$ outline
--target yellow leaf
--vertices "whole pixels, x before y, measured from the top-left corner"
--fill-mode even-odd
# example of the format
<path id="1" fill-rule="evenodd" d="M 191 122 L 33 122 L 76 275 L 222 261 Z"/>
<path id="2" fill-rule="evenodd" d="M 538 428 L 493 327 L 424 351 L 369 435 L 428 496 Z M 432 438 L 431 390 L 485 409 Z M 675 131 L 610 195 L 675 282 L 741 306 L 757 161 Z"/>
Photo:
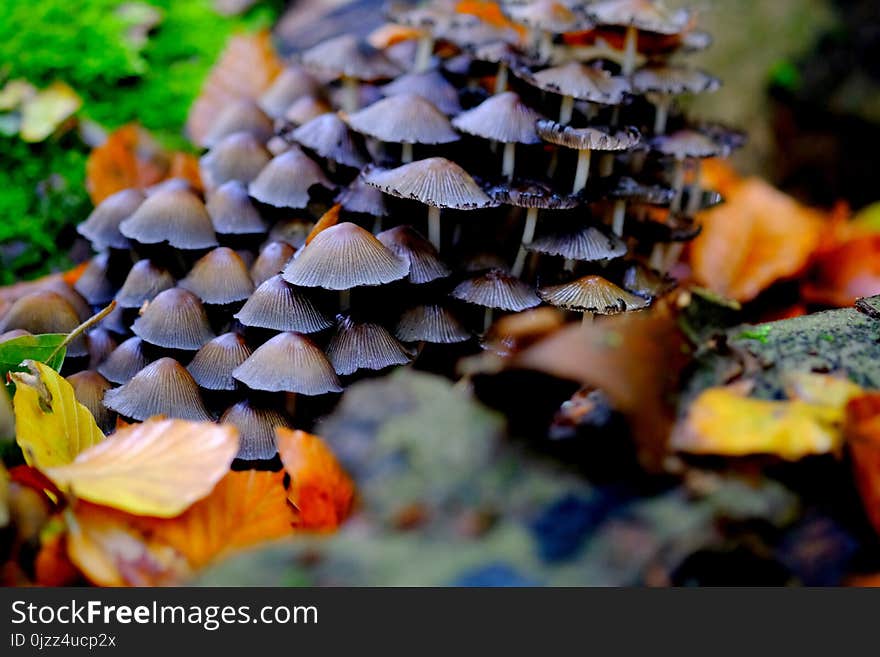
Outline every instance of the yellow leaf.
<path id="1" fill-rule="evenodd" d="M 45 364 L 34 361 L 25 361 L 30 373 L 12 373 L 11 377 L 17 388 L 13 401 L 16 424 L 16 439 L 23 452 L 27 464 L 42 469 L 69 464 L 80 453 L 105 439 L 88 409 L 77 401 L 72 386 L 55 371 Z"/>
<path id="2" fill-rule="evenodd" d="M 22 121 L 20 131 L 21 138 L 28 142 L 38 142 L 42 141 L 52 134 L 60 124 L 73 115 L 80 107 L 82 103 L 80 98 L 72 88 L 60 81 L 56 81 L 25 102 L 22 107 Z"/>
<path id="3" fill-rule="evenodd" d="M 83 452 L 70 464 L 46 469 L 44 473 L 62 490 L 78 498 L 138 515 L 172 517 L 180 514 L 196 501 L 206 496 L 226 473 L 238 450 L 238 434 L 235 427 L 204 422 L 152 419 L 119 431 L 113 437 Z"/>

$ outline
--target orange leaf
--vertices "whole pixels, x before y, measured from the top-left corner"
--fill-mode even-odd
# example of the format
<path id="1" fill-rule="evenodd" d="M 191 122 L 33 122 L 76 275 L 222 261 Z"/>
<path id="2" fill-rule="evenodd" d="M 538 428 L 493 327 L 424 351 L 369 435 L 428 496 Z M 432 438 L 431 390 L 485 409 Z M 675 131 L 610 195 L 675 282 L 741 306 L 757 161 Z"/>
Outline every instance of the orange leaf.
<path id="1" fill-rule="evenodd" d="M 802 286 L 802 294 L 805 302 L 838 307 L 850 307 L 858 298 L 870 296 L 880 293 L 880 235 L 871 235 L 851 239 L 828 249 L 817 255 L 812 265 L 807 279 Z"/>
<path id="2" fill-rule="evenodd" d="M 75 584 L 79 577 L 79 573 L 67 555 L 66 536 L 62 533 L 57 533 L 43 540 L 41 547 L 34 564 L 36 583 L 42 586 L 62 586 Z"/>
<path id="3" fill-rule="evenodd" d="M 155 142 L 145 130 L 135 124 L 128 124 L 111 133 L 105 143 L 92 151 L 87 161 L 87 188 L 92 200 L 96 204 L 112 194 L 130 187 L 147 187 L 157 183 L 165 177 L 169 167 L 168 159 L 162 148 Z"/>
<path id="4" fill-rule="evenodd" d="M 286 470 L 291 475 L 290 499 L 297 508 L 299 517 L 298 525 L 304 529 L 325 530 L 334 529 L 345 519 L 351 508 L 354 490 L 353 483 L 344 471 L 331 451 L 319 437 L 304 432 L 279 428 L 275 431 L 279 454 Z"/>
<path id="5" fill-rule="evenodd" d="M 322 231 L 337 224 L 340 217 L 341 204 L 336 204 L 323 214 L 306 238 L 305 243 L 307 245 Z"/>
<path id="6" fill-rule="evenodd" d="M 199 169 L 199 163 L 197 158 L 191 154 L 177 151 L 172 153 L 170 169 L 168 175 L 169 178 L 181 178 L 186 180 L 198 191 L 203 191 L 203 186 Z"/>
<path id="7" fill-rule="evenodd" d="M 848 403 L 845 432 L 851 454 L 856 483 L 867 515 L 876 531 L 880 534 L 880 393 L 872 392 L 852 400 Z"/>

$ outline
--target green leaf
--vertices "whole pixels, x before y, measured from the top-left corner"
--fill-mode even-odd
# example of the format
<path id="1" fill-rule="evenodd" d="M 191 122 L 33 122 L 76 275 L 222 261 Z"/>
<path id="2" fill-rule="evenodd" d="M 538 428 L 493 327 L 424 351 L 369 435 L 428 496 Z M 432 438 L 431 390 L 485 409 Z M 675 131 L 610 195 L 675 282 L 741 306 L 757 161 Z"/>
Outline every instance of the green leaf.
<path id="1" fill-rule="evenodd" d="M 32 360 L 44 363 L 53 369 L 58 371 L 63 363 L 66 353 L 66 348 L 59 348 L 67 337 L 67 334 L 46 334 L 34 336 L 29 335 L 16 338 L 0 343 L 0 380 L 5 382 L 9 371 L 26 371 L 22 364 L 26 360 Z"/>

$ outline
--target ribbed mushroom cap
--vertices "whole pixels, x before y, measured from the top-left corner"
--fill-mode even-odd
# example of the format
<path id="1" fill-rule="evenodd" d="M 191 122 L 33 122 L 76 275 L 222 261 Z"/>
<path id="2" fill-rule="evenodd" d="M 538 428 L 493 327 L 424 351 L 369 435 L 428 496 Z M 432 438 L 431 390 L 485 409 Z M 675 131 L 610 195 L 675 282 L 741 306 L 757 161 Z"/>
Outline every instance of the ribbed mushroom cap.
<path id="1" fill-rule="evenodd" d="M 244 326 L 282 331 L 288 331 L 307 334 L 317 332 L 333 326 L 333 322 L 320 311 L 305 291 L 287 283 L 280 275 L 274 275 L 261 284 L 234 317 Z"/>
<path id="2" fill-rule="evenodd" d="M 250 356 L 251 351 L 244 339 L 238 334 L 229 332 L 221 335 L 205 344 L 195 355 L 187 368 L 193 378 L 200 387 L 207 390 L 224 391 L 236 390 L 237 385 L 232 376 L 233 370 L 244 362 Z"/>
<path id="3" fill-rule="evenodd" d="M 338 375 L 349 375 L 360 370 L 381 370 L 391 366 L 408 364 L 412 358 L 400 342 L 395 338 L 381 325 L 369 322 L 355 322 L 349 317 L 340 317 L 338 323 L 336 332 L 331 339 L 327 347 L 327 356 Z"/>
<path id="4" fill-rule="evenodd" d="M 177 189 L 158 192 L 148 197 L 131 216 L 119 224 L 123 235 L 143 244 L 155 244 L 165 242 L 178 249 L 201 249 L 216 246 L 217 242 L 212 223 L 203 202 L 193 192 Z"/>
<path id="5" fill-rule="evenodd" d="M 106 360 L 97 367 L 97 371 L 110 382 L 120 385 L 129 381 L 136 374 L 148 364 L 148 360 L 143 351 L 143 341 L 138 337 L 132 337 L 121 343 L 109 356 Z"/>
<path id="6" fill-rule="evenodd" d="M 101 253 L 92 258 L 75 283 L 72 288 L 91 305 L 105 305 L 113 299 L 116 292 L 116 288 L 107 277 L 108 253 Z"/>
<path id="7" fill-rule="evenodd" d="M 639 69 L 634 74 L 632 80 L 633 90 L 637 93 L 657 93 L 674 95 L 685 94 L 696 94 L 716 91 L 721 85 L 721 80 L 701 70 L 682 66 L 664 65 L 650 65 Z"/>
<path id="8" fill-rule="evenodd" d="M 439 144 L 457 141 L 459 137 L 444 114 L 429 101 L 418 95 L 407 93 L 390 96 L 352 114 L 347 117 L 348 124 L 356 131 L 382 141 L 392 143 L 429 144 Z"/>
<path id="9" fill-rule="evenodd" d="M 568 283 L 540 288 L 538 293 L 543 300 L 554 306 L 569 310 L 607 315 L 646 308 L 649 304 L 644 298 L 631 294 L 600 276 L 587 276 Z"/>
<path id="10" fill-rule="evenodd" d="M 384 194 L 378 189 L 365 183 L 362 175 L 358 175 L 349 186 L 342 190 L 335 198 L 335 202 L 341 205 L 344 210 L 351 213 L 367 214 L 376 217 L 386 216 L 388 212 L 385 202 Z"/>
<path id="11" fill-rule="evenodd" d="M 207 316 L 201 302 L 196 295 L 187 290 L 175 287 L 161 292 L 147 305 L 140 317 L 135 320 L 132 326 L 132 331 L 146 342 L 163 348 L 192 351 L 196 351 L 215 336 L 210 327 Z"/>
<path id="12" fill-rule="evenodd" d="M 252 280 L 257 287 L 261 285 L 270 278 L 281 273 L 287 263 L 293 256 L 296 250 L 286 242 L 276 241 L 272 241 L 263 246 L 257 258 L 251 267 L 250 272 Z"/>
<path id="13" fill-rule="evenodd" d="M 111 412 L 103 403 L 104 393 L 112 387 L 110 382 L 97 372 L 90 370 L 85 370 L 68 376 L 66 380 L 72 385 L 77 401 L 87 408 L 94 418 L 100 429 L 106 433 L 112 430 L 115 425 L 115 413 Z"/>
<path id="14" fill-rule="evenodd" d="M 355 168 L 361 168 L 366 162 L 361 139 L 352 133 L 344 121 L 336 113 L 325 113 L 303 124 L 292 132 L 292 138 L 304 147 L 309 149 L 321 157 L 343 165 Z"/>
<path id="15" fill-rule="evenodd" d="M 403 71 L 382 52 L 361 39 L 349 34 L 345 34 L 322 42 L 302 53 L 302 63 L 310 69 L 338 76 L 344 76 L 365 81 L 394 78 Z"/>
<path id="16" fill-rule="evenodd" d="M 378 240 L 398 256 L 408 261 L 411 266 L 406 281 L 415 284 L 421 284 L 426 283 L 449 276 L 451 272 L 447 266 L 443 263 L 435 247 L 412 227 L 403 225 L 391 229 L 378 234 Z"/>
<path id="17" fill-rule="evenodd" d="M 0 320 L 0 334 L 17 329 L 23 330 L 35 335 L 50 333 L 69 333 L 79 326 L 80 319 L 74 306 L 59 293 L 47 290 L 41 290 L 22 296 L 14 302 Z M 74 357 L 87 356 L 88 350 L 84 336 L 78 336 L 67 348 L 67 355 Z"/>
<path id="18" fill-rule="evenodd" d="M 302 125 L 315 118 L 322 115 L 333 111 L 331 104 L 326 100 L 320 97 L 311 95 L 302 97 L 290 105 L 284 112 L 283 118 L 294 125 Z"/>
<path id="19" fill-rule="evenodd" d="M 518 69 L 514 71 L 528 83 L 542 90 L 557 94 L 595 103 L 611 105 L 618 105 L 623 101 L 625 96 L 630 90 L 629 82 L 623 78 L 613 76 L 607 71 L 575 62 L 571 62 L 560 66 L 544 69 L 535 73 L 522 69 Z"/>
<path id="20" fill-rule="evenodd" d="M 230 180 L 221 185 L 208 195 L 206 208 L 211 218 L 216 233 L 223 235 L 257 235 L 267 232 L 268 227 L 251 201 L 244 183 L 236 180 Z"/>
<path id="21" fill-rule="evenodd" d="M 254 291 L 254 286 L 246 264 L 234 250 L 226 247 L 220 247 L 211 251 L 197 261 L 185 278 L 179 281 L 179 287 L 192 292 L 205 303 L 217 305 L 224 305 L 247 299 Z"/>
<path id="22" fill-rule="evenodd" d="M 535 129 L 536 123 L 542 116 L 523 103 L 518 94 L 511 92 L 504 92 L 489 98 L 476 107 L 461 114 L 452 120 L 452 125 L 459 131 L 482 138 L 504 143 L 536 144 L 541 141 Z"/>
<path id="23" fill-rule="evenodd" d="M 517 4 L 503 4 L 503 11 L 512 21 L 526 26 L 530 28 L 557 34 L 588 30 L 591 26 L 590 20 L 581 13 L 575 11 L 564 3 L 557 0 L 536 0 L 532 2 Z"/>
<path id="24" fill-rule="evenodd" d="M 621 257 L 627 254 L 627 245 L 614 235 L 607 235 L 597 228 L 592 226 L 585 226 L 575 232 L 553 233 L 536 239 L 531 243 L 526 245 L 527 249 L 535 252 L 558 256 L 577 261 L 588 262 L 609 260 Z"/>
<path id="25" fill-rule="evenodd" d="M 662 135 L 654 138 L 651 143 L 652 148 L 659 153 L 679 159 L 694 158 L 707 158 L 726 155 L 730 149 L 718 143 L 703 133 L 693 130 L 682 130 L 669 135 Z"/>
<path id="26" fill-rule="evenodd" d="M 288 392 L 311 396 L 342 391 L 336 374 L 323 352 L 308 338 L 297 333 L 285 332 L 274 337 L 255 350 L 249 358 L 233 372 L 233 377 L 251 389 L 273 392 Z"/>
<path id="27" fill-rule="evenodd" d="M 142 191 L 130 188 L 115 193 L 109 196 L 96 206 L 85 221 L 77 226 L 77 231 L 84 237 L 89 240 L 96 251 L 102 251 L 108 248 L 123 249 L 129 248 L 130 242 L 119 230 L 119 224 L 134 213 L 145 198 Z"/>
<path id="28" fill-rule="evenodd" d="M 271 156 L 262 143 L 250 133 L 240 132 L 226 137 L 215 145 L 210 151 L 200 158 L 200 172 L 203 179 L 208 188 L 215 188 L 230 180 L 236 180 L 246 184 L 253 181 L 270 160 Z"/>
<path id="29" fill-rule="evenodd" d="M 612 182 L 613 186 L 604 192 L 609 199 L 631 201 L 653 205 L 665 205 L 671 202 L 676 192 L 670 188 L 653 185 L 644 185 L 629 177 L 622 177 Z"/>
<path id="30" fill-rule="evenodd" d="M 457 89 L 438 71 L 432 70 L 421 73 L 410 73 L 402 76 L 383 86 L 381 91 L 388 97 L 403 94 L 414 94 L 427 100 L 448 117 L 462 112 Z"/>
<path id="31" fill-rule="evenodd" d="M 366 183 L 376 187 L 386 193 L 397 197 L 415 200 L 433 207 L 466 210 L 494 207 L 495 203 L 480 187 L 470 175 L 456 163 L 441 157 L 435 157 L 409 163 L 393 169 L 373 168 L 363 174 Z"/>
<path id="32" fill-rule="evenodd" d="M 497 269 L 493 269 L 480 275 L 462 282 L 451 292 L 451 296 L 466 302 L 486 308 L 518 312 L 539 305 L 541 301 L 532 288 L 519 279 L 504 271 Z"/>
<path id="33" fill-rule="evenodd" d="M 258 201 L 277 207 L 286 208 L 305 208 L 310 201 L 309 190 L 315 185 L 320 185 L 326 188 L 332 188 L 332 184 L 325 176 L 319 165 L 298 148 L 292 148 L 271 160 L 249 186 L 249 194 Z"/>
<path id="34" fill-rule="evenodd" d="M 159 182 L 144 189 L 145 196 L 148 197 L 160 192 L 175 190 L 182 190 L 192 192 L 198 194 L 199 192 L 190 180 L 182 177 L 173 177 L 164 179 Z"/>
<path id="35" fill-rule="evenodd" d="M 125 316 L 125 310 L 117 304 L 113 310 L 100 321 L 99 326 L 104 329 L 121 336 L 129 334 L 129 323 Z"/>
<path id="36" fill-rule="evenodd" d="M 212 421 L 200 395 L 197 384 L 187 370 L 174 359 L 165 357 L 148 365 L 140 371 L 129 381 L 120 387 L 106 392 L 104 399 L 104 405 L 125 417 L 141 421 L 157 415 L 163 415 L 170 418 L 198 421 Z"/>
<path id="37" fill-rule="evenodd" d="M 96 369 L 99 364 L 103 363 L 118 346 L 116 339 L 112 336 L 110 332 L 102 328 L 95 328 L 88 332 L 89 362 L 89 368 Z"/>
<path id="38" fill-rule="evenodd" d="M 369 232 L 352 223 L 344 222 L 323 230 L 306 246 L 299 251 L 286 267 L 283 274 L 285 280 L 295 285 L 306 287 L 318 287 L 334 290 L 345 290 L 361 286 L 381 285 L 404 278 L 409 273 L 409 263 L 396 255 Z"/>
<path id="39" fill-rule="evenodd" d="M 585 6 L 586 11 L 596 24 L 606 26 L 628 27 L 632 26 L 645 31 L 663 34 L 677 34 L 681 32 L 687 27 L 690 20 L 690 12 L 685 9 L 668 9 L 662 1 L 652 0 L 601 0 Z"/>
<path id="40" fill-rule="evenodd" d="M 450 344 L 462 342 L 470 339 L 471 335 L 447 307 L 437 304 L 415 306 L 405 311 L 400 318 L 395 329 L 395 334 L 398 339 L 405 342 L 425 342 L 437 344 Z"/>
<path id="41" fill-rule="evenodd" d="M 562 195 L 543 182 L 531 180 L 516 180 L 509 184 L 501 184 L 492 188 L 489 193 L 497 202 L 515 207 L 562 210 L 572 209 L 580 205 L 581 201 L 577 195 Z"/>
<path id="42" fill-rule="evenodd" d="M 612 133 L 595 127 L 575 128 L 546 119 L 537 122 L 536 127 L 537 132 L 544 141 L 557 145 L 577 150 L 614 151 L 625 151 L 633 148 L 640 142 L 641 134 L 634 128 L 625 128 Z"/>
<path id="43" fill-rule="evenodd" d="M 228 408 L 219 420 L 220 424 L 229 424 L 236 427 L 239 432 L 240 447 L 236 458 L 244 460 L 267 460 L 273 458 L 277 452 L 277 447 L 275 437 L 275 430 L 280 427 L 291 427 L 291 422 L 284 415 L 272 408 L 253 406 L 249 401 L 244 400 Z"/>
<path id="44" fill-rule="evenodd" d="M 259 141 L 264 142 L 272 136 L 274 129 L 272 120 L 252 101 L 245 98 L 234 102 L 222 110 L 213 123 L 210 130 L 203 140 L 202 146 L 212 147 L 231 134 L 239 132 L 251 133 Z"/>
<path id="45" fill-rule="evenodd" d="M 150 260 L 145 259 L 137 262 L 130 270 L 123 285 L 116 295 L 117 304 L 122 308 L 139 308 L 146 302 L 150 301 L 160 293 L 175 286 L 175 281 L 171 274 L 166 270 L 153 264 Z"/>
<path id="46" fill-rule="evenodd" d="M 292 66 L 284 69 L 276 78 L 271 85 L 258 100 L 258 105 L 267 115 L 273 118 L 280 118 L 291 104 L 303 97 L 311 95 L 318 95 L 321 91 L 320 82 L 303 68 L 299 66 Z"/>

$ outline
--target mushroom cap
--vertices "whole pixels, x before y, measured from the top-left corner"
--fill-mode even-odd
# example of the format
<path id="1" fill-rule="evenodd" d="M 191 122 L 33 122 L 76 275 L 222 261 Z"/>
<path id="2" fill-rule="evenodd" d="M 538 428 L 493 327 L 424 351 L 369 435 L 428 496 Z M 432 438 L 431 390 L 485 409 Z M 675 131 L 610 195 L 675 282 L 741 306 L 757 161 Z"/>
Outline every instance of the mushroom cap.
<path id="1" fill-rule="evenodd" d="M 671 188 L 654 185 L 645 185 L 629 177 L 622 177 L 612 182 L 613 186 L 605 191 L 606 197 L 616 200 L 624 200 L 653 205 L 668 205 L 674 197 L 675 193 Z"/>
<path id="2" fill-rule="evenodd" d="M 70 333 L 80 325 L 80 318 L 74 306 L 63 296 L 57 292 L 48 290 L 39 290 L 20 297 L 14 302 L 0 319 L 0 333 L 19 329 L 35 335 L 51 333 Z M 67 348 L 67 355 L 74 357 L 87 356 L 88 350 L 84 336 L 80 335 Z"/>
<path id="3" fill-rule="evenodd" d="M 280 275 L 274 275 L 261 284 L 250 297 L 235 317 L 243 326 L 301 333 L 305 334 L 318 332 L 332 326 L 333 322 L 323 314 L 309 297 L 305 291 L 287 283 Z"/>
<path id="4" fill-rule="evenodd" d="M 280 241 L 272 241 L 265 244 L 261 249 L 258 256 L 251 267 L 250 272 L 254 285 L 258 287 L 271 277 L 281 273 L 288 261 L 292 258 L 296 251 L 296 249 L 286 242 Z"/>
<path id="5" fill-rule="evenodd" d="M 139 308 L 146 302 L 150 301 L 158 294 L 175 286 L 175 281 L 171 274 L 166 270 L 153 264 L 149 259 L 137 261 L 130 270 L 123 285 L 117 293 L 115 298 L 120 308 Z"/>
<path id="6" fill-rule="evenodd" d="M 224 305 L 247 299 L 254 291 L 254 285 L 244 260 L 233 250 L 227 247 L 220 247 L 211 251 L 195 262 L 187 276 L 178 282 L 178 287 L 191 291 L 206 304 Z"/>
<path id="7" fill-rule="evenodd" d="M 85 299 L 88 304 L 95 306 L 108 304 L 113 298 L 116 292 L 116 287 L 107 277 L 108 253 L 101 253 L 91 259 L 73 286 L 74 290 Z"/>
<path id="8" fill-rule="evenodd" d="M 94 328 L 88 332 L 89 362 L 90 369 L 96 369 L 99 364 L 103 363 L 118 346 L 118 342 L 110 332 L 103 328 Z"/>
<path id="9" fill-rule="evenodd" d="M 120 387 L 106 392 L 104 399 L 104 405 L 123 416 L 139 421 L 144 421 L 154 416 L 161 415 L 172 418 L 196 421 L 208 421 L 212 420 L 200 396 L 197 384 L 187 370 L 174 359 L 165 357 L 148 365 L 141 370 L 129 381 Z"/>
<path id="10" fill-rule="evenodd" d="M 339 317 L 337 328 L 327 347 L 327 356 L 338 375 L 349 375 L 360 370 L 381 370 L 391 366 L 408 364 L 412 359 L 401 343 L 382 326 L 371 322 L 355 322 L 349 317 Z"/>
<path id="11" fill-rule="evenodd" d="M 730 149 L 714 140 L 701 132 L 686 129 L 667 135 L 661 135 L 654 138 L 651 142 L 651 148 L 660 153 L 681 160 L 689 158 L 708 158 L 727 154 Z"/>
<path id="12" fill-rule="evenodd" d="M 480 187 L 470 175 L 456 163 L 441 157 L 434 157 L 409 163 L 393 169 L 371 168 L 363 174 L 366 182 L 388 194 L 398 197 L 415 200 L 433 207 L 468 210 L 492 207 L 496 204 Z"/>
<path id="13" fill-rule="evenodd" d="M 85 299 L 72 287 L 67 282 L 62 279 L 53 277 L 48 280 L 40 284 L 39 289 L 45 291 L 55 292 L 67 300 L 76 312 L 81 323 L 87 320 L 93 315 L 92 309 Z"/>
<path id="14" fill-rule="evenodd" d="M 561 256 L 567 259 L 584 262 L 604 261 L 624 257 L 628 252 L 626 244 L 615 236 L 606 234 L 594 226 L 585 226 L 573 232 L 554 233 L 538 238 L 525 247 L 531 251 L 557 256 Z"/>
<path id="15" fill-rule="evenodd" d="M 268 229 L 267 225 L 251 201 L 244 183 L 237 180 L 229 180 L 218 187 L 207 196 L 206 208 L 211 218 L 216 233 L 223 235 L 256 235 L 266 233 Z"/>
<path id="16" fill-rule="evenodd" d="M 523 103 L 518 94 L 508 91 L 490 97 L 479 105 L 453 118 L 452 125 L 459 131 L 482 138 L 503 143 L 535 144 L 541 141 L 535 128 L 536 122 L 542 118 L 540 114 Z"/>
<path id="17" fill-rule="evenodd" d="M 229 424 L 238 428 L 240 445 L 236 458 L 243 460 L 267 460 L 273 458 L 277 452 L 277 447 L 275 437 L 275 430 L 280 427 L 291 427 L 291 421 L 274 408 L 253 405 L 246 399 L 228 408 L 218 421 L 222 424 Z"/>
<path id="18" fill-rule="evenodd" d="M 349 167 L 360 168 L 365 165 L 366 159 L 360 139 L 351 132 L 345 122 L 336 113 L 325 113 L 303 124 L 293 131 L 292 138 L 304 147 L 309 149 L 321 157 Z"/>
<path id="19" fill-rule="evenodd" d="M 533 86 L 545 91 L 599 104 L 616 105 L 622 103 L 630 88 L 629 82 L 622 77 L 614 77 L 608 71 L 576 62 L 570 62 L 563 65 L 547 68 L 534 73 L 524 69 L 515 69 L 517 75 Z"/>
<path id="20" fill-rule="evenodd" d="M 448 277 L 451 272 L 441 259 L 434 245 L 410 226 L 403 225 L 384 231 L 376 236 L 378 240 L 399 257 L 408 261 L 410 266 L 407 281 L 414 284 L 421 284 Z"/>
<path id="21" fill-rule="evenodd" d="M 349 186 L 343 189 L 334 200 L 346 211 L 352 213 L 365 214 L 376 217 L 386 216 L 388 212 L 385 202 L 384 194 L 378 189 L 367 184 L 363 179 L 363 175 L 358 175 Z"/>
<path id="22" fill-rule="evenodd" d="M 252 355 L 232 373 L 235 379 L 252 389 L 273 392 L 288 392 L 311 396 L 342 391 L 335 371 L 323 352 L 308 337 L 292 332 L 284 332 L 272 338 L 254 351 Z"/>
<path id="23" fill-rule="evenodd" d="M 537 30 L 559 34 L 589 30 L 592 26 L 590 20 L 584 15 L 558 0 L 534 0 L 536 1 L 519 4 L 503 4 L 502 8 L 505 14 L 514 22 Z"/>
<path id="24" fill-rule="evenodd" d="M 109 381 L 118 385 L 125 383 L 146 366 L 149 362 L 143 350 L 143 342 L 140 338 L 135 336 L 124 341 L 110 354 L 106 360 L 97 367 L 97 371 Z"/>
<path id="25" fill-rule="evenodd" d="M 546 119 L 537 122 L 536 127 L 537 132 L 544 141 L 560 146 L 577 150 L 614 151 L 625 151 L 633 148 L 641 141 L 641 134 L 634 128 L 623 128 L 612 134 L 596 127 L 575 128 Z"/>
<path id="26" fill-rule="evenodd" d="M 473 60 L 498 64 L 503 63 L 511 65 L 525 59 L 524 54 L 517 49 L 513 44 L 505 41 L 496 41 L 481 45 L 473 49 Z"/>
<path id="27" fill-rule="evenodd" d="M 206 343 L 195 355 L 187 368 L 193 378 L 200 387 L 207 390 L 224 391 L 236 390 L 237 385 L 232 376 L 233 370 L 245 361 L 250 356 L 251 351 L 244 339 L 238 334 L 230 332 L 221 335 Z"/>
<path id="28" fill-rule="evenodd" d="M 227 106 L 220 112 L 207 134 L 202 141 L 202 145 L 206 147 L 212 147 L 231 134 L 239 132 L 249 133 L 262 142 L 267 141 L 275 131 L 272 120 L 251 99 L 240 99 Z"/>
<path id="29" fill-rule="evenodd" d="M 286 68 L 278 75 L 270 86 L 258 99 L 258 105 L 267 115 L 273 118 L 281 118 L 288 107 L 296 101 L 305 96 L 320 94 L 321 90 L 320 82 L 301 66 L 292 66 Z"/>
<path id="30" fill-rule="evenodd" d="M 461 106 L 459 100 L 458 90 L 436 69 L 420 73 L 411 73 L 403 75 L 383 86 L 381 90 L 387 97 L 403 94 L 414 94 L 427 100 L 447 116 L 455 115 L 461 112 Z"/>
<path id="31" fill-rule="evenodd" d="M 601 276 L 590 275 L 564 284 L 539 288 L 538 293 L 543 300 L 553 306 L 569 310 L 607 315 L 646 308 L 650 304 L 646 299 L 629 293 Z"/>
<path id="32" fill-rule="evenodd" d="M 173 189 L 158 192 L 148 197 L 130 217 L 121 222 L 120 227 L 122 234 L 142 244 L 154 244 L 166 242 L 174 248 L 194 250 L 213 247 L 218 245 L 210 217 L 202 201 L 192 192 L 180 189 Z"/>
<path id="33" fill-rule="evenodd" d="M 369 232 L 352 223 L 343 222 L 322 231 L 290 261 L 283 273 L 284 279 L 292 284 L 305 287 L 320 287 L 333 290 L 347 290 L 355 287 L 381 285 L 404 278 L 409 273 L 409 263 L 396 255 Z"/>
<path id="34" fill-rule="evenodd" d="M 601 0 L 587 5 L 585 9 L 595 23 L 602 26 L 635 27 L 644 31 L 670 35 L 681 33 L 688 25 L 690 21 L 690 12 L 685 9 L 671 9 L 656 0 Z"/>
<path id="35" fill-rule="evenodd" d="M 461 48 L 469 49 L 500 41 L 515 43 L 519 40 L 519 33 L 512 27 L 501 25 L 492 24 L 483 20 L 477 16 L 458 12 L 450 21 L 436 26 L 433 31 L 435 37 L 449 42 Z"/>
<path id="36" fill-rule="evenodd" d="M 669 291 L 675 287 L 675 281 L 655 271 L 635 262 L 624 272 L 623 285 L 626 290 L 647 299 L 652 299 Z"/>
<path id="37" fill-rule="evenodd" d="M 95 251 L 102 251 L 109 248 L 126 249 L 130 248 L 130 241 L 119 231 L 119 224 L 134 213 L 144 200 L 144 193 L 137 189 L 129 188 L 112 194 L 99 203 L 84 222 L 77 226 L 78 233 L 90 241 Z"/>
<path id="38" fill-rule="evenodd" d="M 307 67 L 316 71 L 324 72 L 337 76 L 343 76 L 365 81 L 394 78 L 403 71 L 381 51 L 375 48 L 365 41 L 350 34 L 344 34 L 319 43 L 302 54 L 301 62 Z"/>
<path id="39" fill-rule="evenodd" d="M 107 390 L 111 389 L 111 383 L 97 372 L 90 370 L 84 370 L 71 375 L 65 378 L 73 387 L 75 399 L 88 409 L 93 416 L 100 429 L 105 432 L 111 431 L 115 424 L 115 414 L 104 406 L 103 399 Z"/>
<path id="40" fill-rule="evenodd" d="M 239 132 L 226 137 L 216 144 L 210 151 L 200 158 L 200 172 L 203 179 L 208 188 L 215 188 L 230 180 L 236 180 L 246 184 L 254 180 L 272 157 L 263 144 L 252 134 L 245 132 Z"/>
<path id="41" fill-rule="evenodd" d="M 455 18 L 454 8 L 447 3 L 435 2 L 422 5 L 412 6 L 391 6 L 387 8 L 386 14 L 389 20 L 398 25 L 416 28 L 434 28 L 447 24 Z"/>
<path id="42" fill-rule="evenodd" d="M 348 124 L 356 131 L 388 143 L 439 144 L 454 142 L 460 138 L 453 128 L 446 116 L 429 101 L 418 95 L 409 92 L 390 96 L 352 114 L 347 117 Z"/>
<path id="43" fill-rule="evenodd" d="M 322 115 L 333 111 L 331 104 L 323 98 L 318 96 L 309 95 L 301 97 L 289 106 L 285 111 L 283 116 L 284 120 L 295 125 L 302 125 L 315 118 Z"/>
<path id="44" fill-rule="evenodd" d="M 131 328 L 134 334 L 150 344 L 170 349 L 196 351 L 215 336 L 211 329 L 202 303 L 196 295 L 185 289 L 174 287 L 159 293 L 152 301 L 147 304 L 140 317 L 135 320 Z"/>
<path id="45" fill-rule="evenodd" d="M 684 66 L 666 65 L 649 65 L 639 69 L 633 74 L 632 83 L 634 92 L 641 94 L 650 93 L 656 93 L 673 95 L 688 94 L 696 94 L 713 92 L 720 88 L 722 82 L 717 78 L 701 70 Z"/>
<path id="46" fill-rule="evenodd" d="M 451 292 L 451 296 L 466 302 L 486 308 L 517 312 L 540 305 L 541 301 L 532 288 L 516 277 L 500 269 L 493 269 L 477 276 L 463 281 Z"/>
<path id="47" fill-rule="evenodd" d="M 516 207 L 561 210 L 573 209 L 581 204 L 580 198 L 576 195 L 561 195 L 544 182 L 531 180 L 516 180 L 511 183 L 500 184 L 492 188 L 489 193 L 497 202 Z"/>
<path id="48" fill-rule="evenodd" d="M 275 207 L 300 209 L 307 207 L 310 200 L 309 191 L 314 185 L 320 185 L 328 189 L 332 188 L 332 183 L 328 180 L 318 164 L 311 159 L 299 148 L 295 147 L 273 158 L 249 185 L 249 193 L 256 200 Z"/>
<path id="49" fill-rule="evenodd" d="M 429 304 L 416 306 L 405 311 L 400 318 L 395 329 L 395 334 L 398 339 L 405 342 L 425 342 L 437 344 L 451 344 L 467 341 L 472 336 L 447 307 L 439 304 Z"/>

